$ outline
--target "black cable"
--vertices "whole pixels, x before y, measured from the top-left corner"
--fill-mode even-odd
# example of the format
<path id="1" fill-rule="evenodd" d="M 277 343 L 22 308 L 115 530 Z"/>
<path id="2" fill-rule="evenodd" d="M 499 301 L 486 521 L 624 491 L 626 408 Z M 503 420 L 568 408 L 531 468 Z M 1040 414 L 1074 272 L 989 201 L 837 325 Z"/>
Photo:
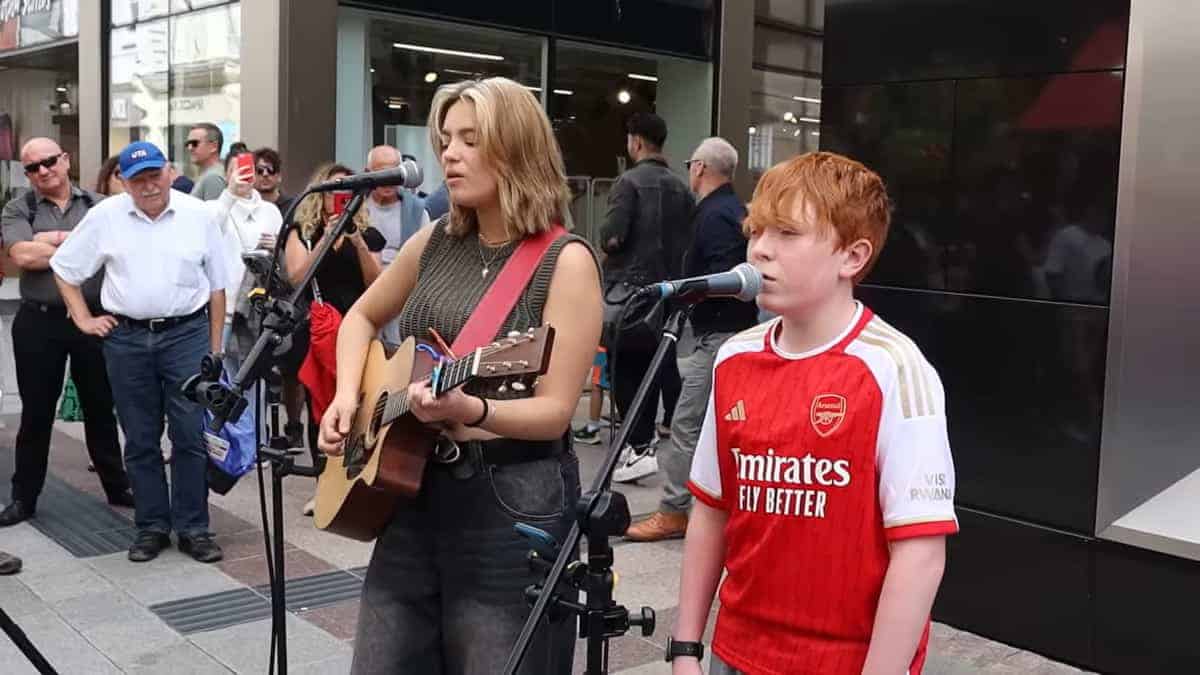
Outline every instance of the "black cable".
<path id="1" fill-rule="evenodd" d="M 32 643 L 18 625 L 0 608 L 0 627 L 41 675 L 58 675 L 56 671 Z"/>

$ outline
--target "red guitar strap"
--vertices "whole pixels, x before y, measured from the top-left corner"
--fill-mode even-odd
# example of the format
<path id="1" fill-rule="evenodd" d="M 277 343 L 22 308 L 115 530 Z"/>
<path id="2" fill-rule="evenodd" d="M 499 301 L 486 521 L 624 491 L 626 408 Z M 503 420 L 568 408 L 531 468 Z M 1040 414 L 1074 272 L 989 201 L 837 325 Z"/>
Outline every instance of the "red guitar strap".
<path id="1" fill-rule="evenodd" d="M 549 247 L 556 240 L 567 233 L 563 225 L 555 223 L 549 230 L 525 239 L 498 273 L 495 280 L 484 296 L 451 346 L 453 353 L 460 358 L 479 347 L 492 341 L 529 282 Z"/>

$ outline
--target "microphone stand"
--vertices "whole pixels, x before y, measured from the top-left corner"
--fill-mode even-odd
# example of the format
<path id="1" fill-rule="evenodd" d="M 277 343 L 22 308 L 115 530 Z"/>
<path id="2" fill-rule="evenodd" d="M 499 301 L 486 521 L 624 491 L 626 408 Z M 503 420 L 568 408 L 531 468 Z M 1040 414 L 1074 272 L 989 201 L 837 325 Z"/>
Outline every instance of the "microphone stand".
<path id="1" fill-rule="evenodd" d="M 202 372 L 188 379 L 182 387 L 188 397 L 202 404 L 213 416 L 208 429 L 215 433 L 229 421 L 237 421 L 248 405 L 244 395 L 251 385 L 265 377 L 270 365 L 266 354 L 285 346 L 304 315 L 297 304 L 339 236 L 352 232 L 354 216 L 361 207 L 369 188 L 365 187 L 356 191 L 333 231 L 314 250 L 311 264 L 303 277 L 286 300 L 271 298 L 266 301 L 266 315 L 258 338 L 228 387 L 219 383 L 220 365 L 216 365 L 215 376 L 211 367 L 202 367 Z M 296 465 L 293 456 L 296 452 L 277 442 L 261 445 L 261 416 L 257 419 L 255 436 L 258 460 L 271 463 L 273 527 L 267 527 L 261 468 L 259 463 L 260 500 L 263 506 L 264 538 L 270 537 L 266 553 L 272 598 L 272 644 L 269 672 L 274 674 L 276 662 L 280 675 L 287 674 L 286 599 L 284 550 L 283 479 L 290 475 L 316 478 L 324 469 L 324 461 L 310 467 Z M 285 215 L 271 259 L 267 285 L 270 292 L 276 265 L 292 215 L 306 197 L 320 191 L 308 189 L 293 202 Z M 256 397 L 256 411 L 261 412 L 260 397 Z"/>
<path id="2" fill-rule="evenodd" d="M 652 635 L 656 626 L 655 610 L 642 606 L 639 616 L 631 616 L 628 609 L 615 603 L 613 596 L 614 576 L 611 568 L 615 558 L 608 538 L 623 534 L 631 522 L 627 500 L 623 494 L 611 491 L 611 477 L 623 448 L 644 409 L 649 390 L 657 376 L 668 351 L 677 341 L 693 305 L 683 304 L 672 311 L 665 323 L 659 343 L 616 437 L 609 446 L 608 454 L 589 491 L 582 495 L 576 509 L 577 522 L 571 528 L 552 565 L 535 550 L 529 554 L 531 566 L 538 571 L 548 571 L 545 581 L 526 588 L 526 596 L 534 605 L 510 654 L 503 671 L 507 675 L 515 675 L 529 647 L 534 633 L 549 609 L 552 613 L 568 612 L 579 617 L 579 637 L 587 639 L 587 657 L 585 675 L 606 675 L 608 671 L 608 640 L 625 634 L 633 626 L 639 626 L 644 637 Z M 559 583 L 586 593 L 586 605 L 559 596 Z M 550 535 L 522 524 L 518 531 L 535 541 L 545 541 Z M 587 537 L 587 562 L 570 561 L 585 533 Z"/>

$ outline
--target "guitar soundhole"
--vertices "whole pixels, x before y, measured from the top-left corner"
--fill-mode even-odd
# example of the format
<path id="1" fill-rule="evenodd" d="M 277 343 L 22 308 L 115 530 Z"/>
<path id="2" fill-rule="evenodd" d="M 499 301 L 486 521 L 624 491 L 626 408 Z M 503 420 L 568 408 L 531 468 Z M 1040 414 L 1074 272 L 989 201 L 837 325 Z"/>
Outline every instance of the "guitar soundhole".
<path id="1" fill-rule="evenodd" d="M 373 440 L 378 436 L 382 423 L 382 418 L 386 410 L 389 396 L 385 390 L 380 396 L 374 409 L 369 426 L 369 435 Z"/>

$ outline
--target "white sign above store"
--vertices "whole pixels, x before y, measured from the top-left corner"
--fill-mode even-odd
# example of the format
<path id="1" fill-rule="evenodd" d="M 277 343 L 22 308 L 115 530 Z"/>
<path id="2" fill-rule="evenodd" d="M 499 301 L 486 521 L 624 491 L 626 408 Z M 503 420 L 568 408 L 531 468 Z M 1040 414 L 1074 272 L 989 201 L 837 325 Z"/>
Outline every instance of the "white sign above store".
<path id="1" fill-rule="evenodd" d="M 36 14 L 50 12 L 54 5 L 61 0 L 0 0 L 0 22 L 4 22 L 16 17 L 26 17 Z"/>

